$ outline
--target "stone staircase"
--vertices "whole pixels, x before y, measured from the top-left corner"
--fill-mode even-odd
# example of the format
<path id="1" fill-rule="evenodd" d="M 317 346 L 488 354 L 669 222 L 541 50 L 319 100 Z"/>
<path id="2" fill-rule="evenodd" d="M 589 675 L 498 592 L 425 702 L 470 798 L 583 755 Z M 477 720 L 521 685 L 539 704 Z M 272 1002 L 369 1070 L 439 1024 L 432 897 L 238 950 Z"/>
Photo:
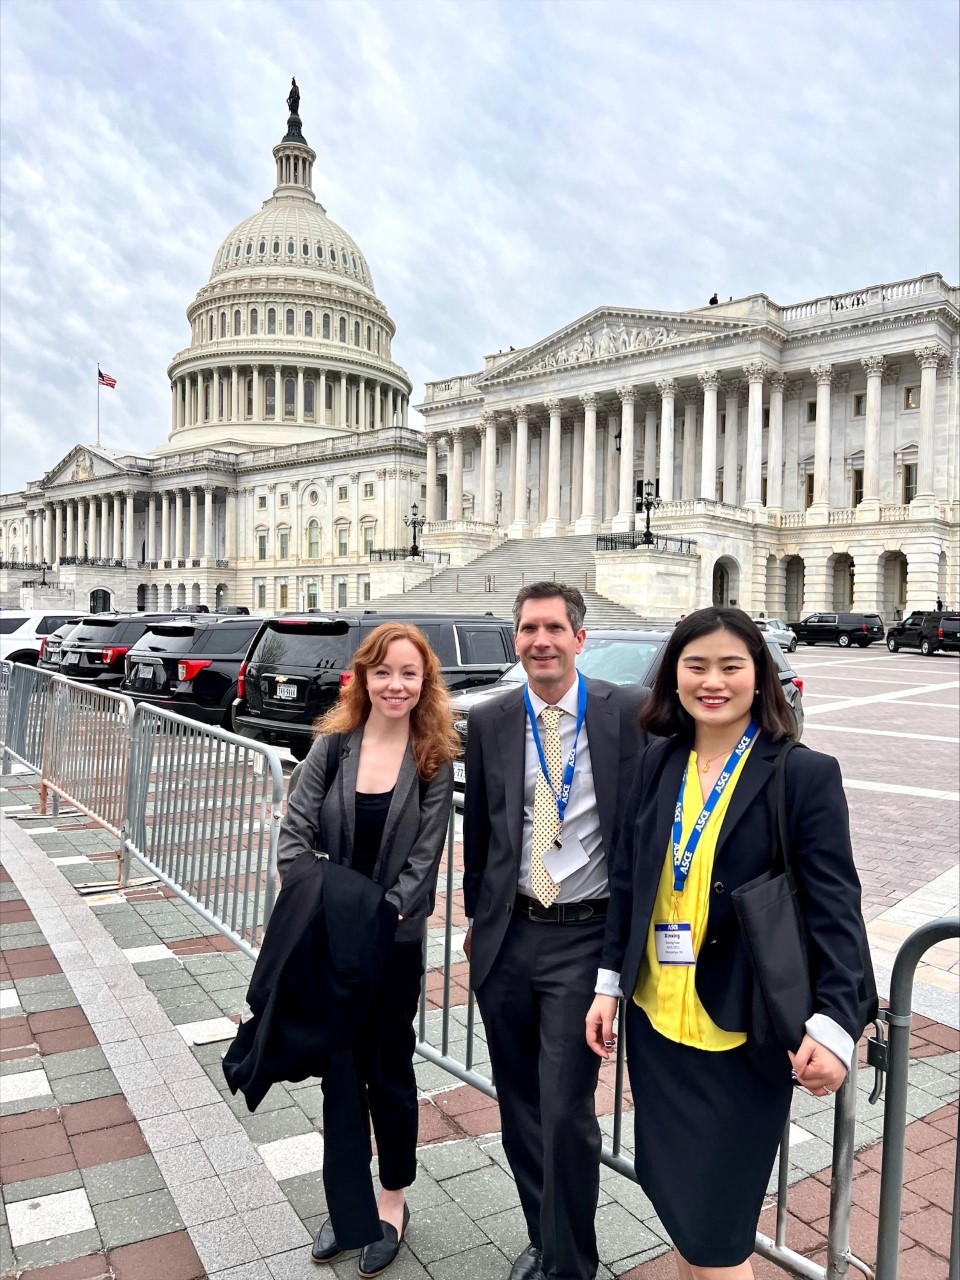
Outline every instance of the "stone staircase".
<path id="1" fill-rule="evenodd" d="M 522 586 L 541 580 L 561 581 L 577 587 L 582 593 L 587 607 L 586 628 L 637 626 L 640 620 L 637 612 L 596 594 L 595 535 L 573 535 L 564 537 L 508 541 L 470 562 L 469 566 L 448 568 L 405 592 L 373 598 L 365 607 L 384 612 L 393 611 L 477 615 L 488 611 L 499 617 L 510 617 L 513 600 Z"/>

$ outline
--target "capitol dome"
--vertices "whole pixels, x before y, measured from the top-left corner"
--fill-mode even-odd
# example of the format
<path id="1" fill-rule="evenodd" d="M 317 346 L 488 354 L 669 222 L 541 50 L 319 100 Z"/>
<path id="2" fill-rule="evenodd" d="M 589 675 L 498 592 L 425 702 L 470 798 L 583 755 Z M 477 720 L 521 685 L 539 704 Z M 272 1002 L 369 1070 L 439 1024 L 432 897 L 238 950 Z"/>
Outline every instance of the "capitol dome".
<path id="1" fill-rule="evenodd" d="M 315 154 L 303 136 L 299 114 L 299 92 L 294 81 L 288 101 L 287 133 L 273 149 L 277 185 L 261 209 L 235 226 L 217 249 L 208 280 L 187 310 L 192 342 L 171 361 L 172 423 L 167 452 L 203 447 L 240 448 L 283 445 L 406 424 L 411 383 L 405 371 L 392 360 L 391 346 L 396 327 L 375 292 L 368 263 L 354 240 L 325 213 L 312 188 Z"/>

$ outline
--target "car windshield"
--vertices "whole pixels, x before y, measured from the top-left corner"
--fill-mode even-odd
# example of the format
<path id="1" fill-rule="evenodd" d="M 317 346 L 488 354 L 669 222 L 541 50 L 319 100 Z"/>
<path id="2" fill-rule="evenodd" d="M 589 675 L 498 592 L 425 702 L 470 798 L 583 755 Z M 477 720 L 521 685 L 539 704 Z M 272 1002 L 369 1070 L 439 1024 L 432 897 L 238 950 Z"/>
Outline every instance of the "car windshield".
<path id="1" fill-rule="evenodd" d="M 588 634 L 582 652 L 577 656 L 576 667 L 586 675 L 620 685 L 631 685 L 642 681 L 665 640 L 631 639 L 620 637 L 592 637 Z M 527 679 L 522 663 L 518 661 L 504 673 L 499 683 L 524 683 Z"/>

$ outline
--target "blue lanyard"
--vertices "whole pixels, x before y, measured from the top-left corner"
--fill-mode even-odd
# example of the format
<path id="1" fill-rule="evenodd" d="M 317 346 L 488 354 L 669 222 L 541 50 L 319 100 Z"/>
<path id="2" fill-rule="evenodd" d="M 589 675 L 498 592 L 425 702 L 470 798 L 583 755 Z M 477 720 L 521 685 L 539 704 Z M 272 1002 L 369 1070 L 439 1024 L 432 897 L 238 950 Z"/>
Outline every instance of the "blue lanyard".
<path id="1" fill-rule="evenodd" d="M 681 851 L 683 809 L 687 774 L 685 769 L 676 805 L 672 834 L 674 892 L 683 893 L 693 858 L 704 830 L 720 798 L 727 786 L 740 760 L 752 745 L 759 732 L 759 725 L 752 719 L 744 734 L 728 758 L 690 834 L 685 848 Z"/>
<path id="2" fill-rule="evenodd" d="M 587 704 L 587 687 L 583 678 L 578 672 L 578 706 L 576 728 L 573 746 L 564 769 L 559 795 L 553 786 L 538 729 L 537 719 L 530 697 L 528 685 L 524 687 L 524 701 L 539 759 L 542 774 L 556 801 L 559 820 L 562 826 L 574 775 L 579 735 L 584 723 Z"/>

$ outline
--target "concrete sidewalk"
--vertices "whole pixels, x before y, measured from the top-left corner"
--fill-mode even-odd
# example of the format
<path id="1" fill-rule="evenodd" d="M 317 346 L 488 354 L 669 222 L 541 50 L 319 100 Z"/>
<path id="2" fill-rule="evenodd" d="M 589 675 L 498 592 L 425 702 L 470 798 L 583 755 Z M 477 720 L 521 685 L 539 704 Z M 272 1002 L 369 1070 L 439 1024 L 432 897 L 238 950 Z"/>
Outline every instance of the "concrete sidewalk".
<path id="1" fill-rule="evenodd" d="M 356 1254 L 345 1254 L 331 1267 L 314 1267 L 307 1248 L 324 1215 L 319 1085 L 315 1080 L 273 1089 L 254 1116 L 227 1091 L 219 1062 L 234 1028 L 253 964 L 167 891 L 153 887 L 81 898 L 73 884 L 116 876 L 115 839 L 81 819 L 37 820 L 35 778 L 19 775 L 0 779 L 2 870 L 0 874 L 0 1178 L 3 1200 L 0 1269 L 5 1277 L 87 1280 L 106 1275 L 125 1280 L 342 1280 L 356 1274 Z M 424 1061 L 417 1068 L 422 1093 L 418 1178 L 409 1195 L 412 1216 L 407 1245 L 389 1274 L 400 1280 L 502 1280 L 527 1239 L 514 1185 L 504 1163 L 496 1104 Z M 958 1033 L 919 1017 L 910 1094 L 902 1280 L 937 1280 L 946 1273 L 957 1115 Z M 604 1169 L 598 1222 L 603 1277 L 655 1280 L 676 1275 L 663 1230 L 638 1186 Z M 790 1245 L 820 1261 L 825 1242 L 832 1108 L 798 1094 L 791 1164 Z M 855 1185 L 854 1252 L 871 1262 L 875 1243 L 881 1111 L 866 1104 L 870 1073 L 862 1072 L 858 1094 L 859 1134 Z M 613 1091 L 605 1078 L 597 1098 L 608 1133 Z M 758 1278 L 784 1275 L 768 1263 L 757 1261 Z M 760 1225 L 772 1235 L 771 1210 Z"/>

